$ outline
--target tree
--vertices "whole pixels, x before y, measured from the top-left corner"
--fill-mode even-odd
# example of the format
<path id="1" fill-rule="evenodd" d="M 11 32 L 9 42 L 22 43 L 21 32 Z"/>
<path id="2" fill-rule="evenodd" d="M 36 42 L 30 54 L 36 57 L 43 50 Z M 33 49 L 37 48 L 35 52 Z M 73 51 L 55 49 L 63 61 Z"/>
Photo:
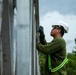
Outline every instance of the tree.
<path id="1" fill-rule="evenodd" d="M 76 54 L 74 53 L 68 53 L 67 57 L 68 59 L 69 60 L 66 68 L 67 68 L 67 75 L 76 75 Z"/>

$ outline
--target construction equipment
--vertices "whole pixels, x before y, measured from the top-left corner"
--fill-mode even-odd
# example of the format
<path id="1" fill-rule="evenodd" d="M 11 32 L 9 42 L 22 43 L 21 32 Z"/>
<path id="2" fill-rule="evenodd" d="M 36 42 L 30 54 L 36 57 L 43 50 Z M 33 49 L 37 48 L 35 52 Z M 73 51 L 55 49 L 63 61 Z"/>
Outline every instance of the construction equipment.
<path id="1" fill-rule="evenodd" d="M 38 35 L 39 19 L 39 5 L 38 7 L 39 3 L 38 0 L 0 0 L 0 60 L 1 58 L 0 64 L 1 62 L 0 67 L 0 75 L 40 75 L 39 61 L 39 57 L 38 53 L 36 49 L 36 32 Z M 16 14 L 15 12 L 16 10 Z"/>

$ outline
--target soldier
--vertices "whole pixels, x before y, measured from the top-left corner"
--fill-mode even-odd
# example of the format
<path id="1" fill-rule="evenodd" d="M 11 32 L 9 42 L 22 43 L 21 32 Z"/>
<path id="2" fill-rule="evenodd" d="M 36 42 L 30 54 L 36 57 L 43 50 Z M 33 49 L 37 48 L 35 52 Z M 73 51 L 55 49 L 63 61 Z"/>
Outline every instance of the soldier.
<path id="1" fill-rule="evenodd" d="M 46 42 L 44 33 L 43 28 L 42 26 L 39 27 L 40 39 L 40 43 L 37 42 L 36 47 L 37 45 L 37 50 L 40 52 L 44 53 L 46 56 L 45 69 L 45 73 L 43 74 L 48 75 L 67 75 L 66 68 L 65 69 L 65 64 L 66 64 L 68 60 L 66 56 L 66 43 L 64 39 L 63 38 L 64 33 L 68 33 L 68 28 L 69 30 L 68 24 L 63 21 L 58 21 L 56 24 L 52 25 L 52 29 L 53 28 L 50 33 L 50 34 L 53 38 L 53 40 L 52 41 L 48 43 Z"/>

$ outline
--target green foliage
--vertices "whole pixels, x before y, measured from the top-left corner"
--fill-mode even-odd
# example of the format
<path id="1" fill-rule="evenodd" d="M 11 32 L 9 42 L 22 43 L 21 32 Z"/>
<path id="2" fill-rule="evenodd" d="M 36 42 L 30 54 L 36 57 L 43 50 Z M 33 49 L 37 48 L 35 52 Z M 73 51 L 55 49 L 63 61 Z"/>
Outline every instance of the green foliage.
<path id="1" fill-rule="evenodd" d="M 69 60 L 67 66 L 67 75 L 76 75 L 76 54 L 74 53 L 68 53 L 67 57 L 68 57 Z"/>

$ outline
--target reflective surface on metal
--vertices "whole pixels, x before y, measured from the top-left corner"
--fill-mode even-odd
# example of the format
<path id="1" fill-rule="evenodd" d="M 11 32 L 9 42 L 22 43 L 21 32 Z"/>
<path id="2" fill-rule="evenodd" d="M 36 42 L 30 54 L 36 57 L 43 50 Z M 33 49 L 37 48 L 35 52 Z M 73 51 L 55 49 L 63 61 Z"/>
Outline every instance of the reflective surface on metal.
<path id="1" fill-rule="evenodd" d="M 17 24 L 16 17 L 17 16 L 16 7 L 14 10 L 14 19 L 13 32 L 13 51 L 11 52 L 12 54 L 12 75 L 15 75 L 16 65 L 16 28 Z"/>
<path id="2" fill-rule="evenodd" d="M 17 34 L 16 38 L 17 37 L 16 41 L 17 49 L 17 55 L 16 59 L 17 57 L 16 62 L 16 75 L 31 75 L 31 58 L 32 44 L 32 25 L 31 21 L 32 23 L 31 14 L 31 8 L 30 10 L 31 6 L 30 1 L 32 0 L 17 0 L 17 32 L 16 36 Z"/>
<path id="3" fill-rule="evenodd" d="M 10 41 L 10 45 L 11 57 L 11 75 L 14 75 L 14 15 L 13 4 L 13 0 L 8 0 L 8 9 L 9 13 L 8 11 L 9 15 L 8 13 L 9 21 L 9 29 Z"/>
<path id="4" fill-rule="evenodd" d="M 32 19 L 33 19 L 32 22 L 33 20 L 32 25 L 32 37 L 33 35 L 32 40 L 33 40 L 32 43 L 32 75 L 37 75 L 36 68 L 37 68 L 36 64 L 37 66 L 36 59 L 37 61 L 36 56 L 36 52 L 37 54 L 36 47 L 36 27 L 35 16 L 34 11 L 35 11 L 33 6 L 33 11 L 32 16 L 33 14 Z"/>

